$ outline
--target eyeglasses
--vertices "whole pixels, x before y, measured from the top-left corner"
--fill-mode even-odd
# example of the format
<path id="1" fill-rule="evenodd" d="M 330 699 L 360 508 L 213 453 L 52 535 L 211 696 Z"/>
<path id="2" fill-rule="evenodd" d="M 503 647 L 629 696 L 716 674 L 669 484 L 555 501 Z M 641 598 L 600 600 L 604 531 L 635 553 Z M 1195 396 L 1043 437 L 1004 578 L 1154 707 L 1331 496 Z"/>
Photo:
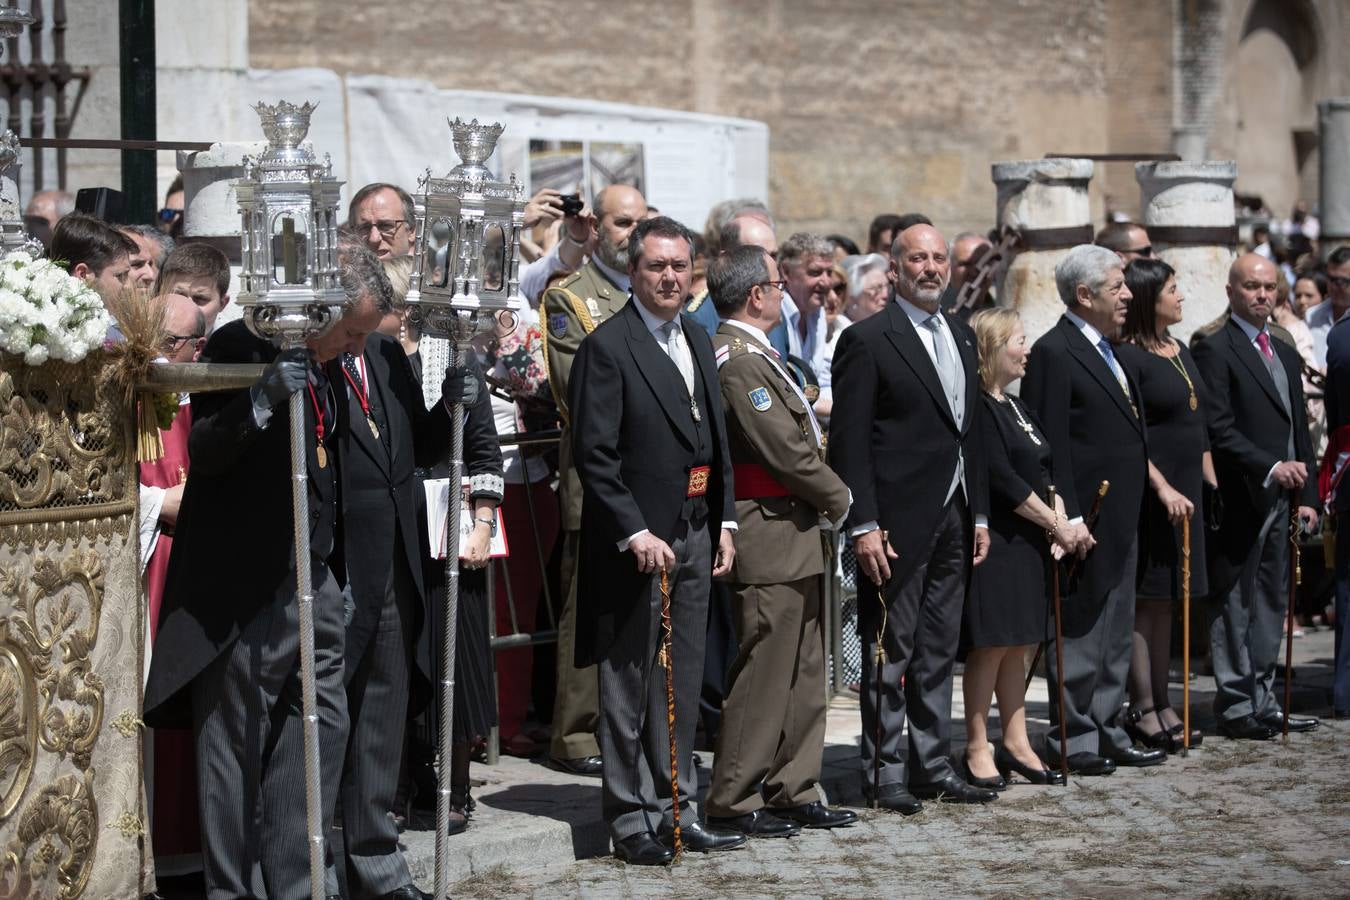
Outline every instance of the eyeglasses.
<path id="1" fill-rule="evenodd" d="M 1153 249 L 1151 245 L 1145 245 L 1139 248 L 1125 250 L 1123 253 L 1127 255 L 1133 254 L 1143 258 L 1151 258 L 1153 254 Z"/>
<path id="2" fill-rule="evenodd" d="M 764 286 L 777 288 L 781 292 L 785 292 L 787 283 L 786 280 L 778 280 L 774 281 L 766 281 L 757 283 L 758 286 Z"/>
<path id="3" fill-rule="evenodd" d="M 356 228 L 359 233 L 368 234 L 371 228 L 377 229 L 383 238 L 388 239 L 394 237 L 397 233 L 399 228 L 408 224 L 403 220 L 380 220 L 371 222 L 358 222 Z"/>
<path id="4" fill-rule="evenodd" d="M 166 223 L 171 222 L 182 215 L 183 209 L 167 208 L 168 207 L 159 209 L 157 216 L 160 221 Z"/>
<path id="5" fill-rule="evenodd" d="M 1341 288 L 1350 287 L 1350 276 L 1328 276 L 1329 283 Z"/>
<path id="6" fill-rule="evenodd" d="M 186 342 L 199 340 L 204 335 L 191 335 L 183 336 L 169 333 L 165 337 L 161 345 L 161 349 L 166 353 L 171 353 L 175 352 Z"/>

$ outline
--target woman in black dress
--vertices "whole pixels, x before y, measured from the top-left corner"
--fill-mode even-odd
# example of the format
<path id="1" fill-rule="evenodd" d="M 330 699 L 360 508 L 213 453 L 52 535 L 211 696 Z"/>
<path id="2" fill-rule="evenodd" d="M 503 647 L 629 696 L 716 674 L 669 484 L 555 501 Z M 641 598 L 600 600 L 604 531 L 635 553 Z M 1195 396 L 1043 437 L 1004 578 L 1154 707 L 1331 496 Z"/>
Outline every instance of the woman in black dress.
<path id="1" fill-rule="evenodd" d="M 1063 784 L 1062 773 L 1049 771 L 1030 745 L 1024 720 L 1025 652 L 1046 639 L 1048 618 L 1047 569 L 1052 555 L 1085 551 L 1093 542 L 1084 525 L 1067 523 L 1060 500 L 1053 509 L 1043 500 L 1052 470 L 1049 442 L 1029 409 L 1005 388 L 1024 375 L 1029 349 L 1020 319 L 1012 309 L 999 308 L 979 311 L 969 321 L 976 334 L 984 408 L 980 421 L 982 451 L 988 466 L 990 495 L 988 557 L 973 572 L 964 619 L 970 646 L 963 681 L 967 733 L 966 766 L 971 784 L 1001 790 L 1012 770 L 1036 784 Z M 997 694 L 1004 741 L 996 749 L 988 742 L 986 726 L 991 700 Z"/>
<path id="2" fill-rule="evenodd" d="M 1125 279 L 1132 296 L 1116 356 L 1140 388 L 1142 414 L 1148 434 L 1150 492 L 1146 492 L 1140 522 L 1137 595 L 1132 655 L 1128 682 L 1130 705 L 1125 729 L 1146 746 L 1172 751 L 1182 747 L 1182 720 L 1170 705 L 1168 683 L 1173 604 L 1182 594 L 1182 522 L 1190 519 L 1190 595 L 1196 602 L 1207 593 L 1202 508 L 1202 482 L 1217 483 L 1209 450 L 1204 408 L 1206 388 L 1187 348 L 1170 336 L 1167 329 L 1181 321 L 1183 299 L 1176 285 L 1175 270 L 1160 260 L 1140 257 L 1125 267 Z M 1200 743 L 1201 734 L 1193 728 L 1191 745 Z"/>

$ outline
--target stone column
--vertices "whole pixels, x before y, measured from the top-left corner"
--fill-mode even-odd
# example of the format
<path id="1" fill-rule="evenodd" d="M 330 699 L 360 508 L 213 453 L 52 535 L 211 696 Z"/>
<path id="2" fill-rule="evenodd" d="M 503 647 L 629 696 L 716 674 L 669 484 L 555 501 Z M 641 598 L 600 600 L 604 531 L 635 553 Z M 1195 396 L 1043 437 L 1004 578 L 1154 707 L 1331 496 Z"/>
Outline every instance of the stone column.
<path id="1" fill-rule="evenodd" d="M 998 284 L 998 304 L 1018 309 L 1029 341 L 1033 342 L 1053 326 L 1065 310 L 1054 283 L 1054 268 L 1072 245 L 1091 242 L 1092 232 L 1088 188 L 1095 167 L 1090 159 L 1056 158 L 994 163 L 991 172 L 997 191 L 997 224 L 1000 229 L 1011 226 L 1024 234 L 1014 258 L 1006 267 Z"/>
<path id="2" fill-rule="evenodd" d="M 1320 219 L 1320 250 L 1323 258 L 1338 246 L 1350 244 L 1350 96 L 1319 101 Z"/>
<path id="3" fill-rule="evenodd" d="M 266 149 L 266 142 L 218 142 L 205 151 L 177 152 L 177 165 L 184 181 L 184 219 L 183 240 L 209 243 L 225 252 L 231 263 L 231 298 L 236 297 L 239 288 L 241 220 L 233 183 L 243 175 L 243 162 L 246 155 L 256 158 Z M 239 317 L 241 308 L 232 301 L 221 313 L 216 322 L 216 328 Z"/>
<path id="4" fill-rule="evenodd" d="M 1225 287 L 1229 269 L 1234 259 L 1237 240 L 1232 187 L 1238 171 L 1233 161 L 1207 161 L 1203 162 L 1140 162 L 1135 166 L 1141 193 L 1142 224 L 1148 232 L 1156 256 L 1176 269 L 1178 286 L 1184 298 L 1183 321 L 1170 330 L 1175 338 L 1185 343 L 1194 331 L 1222 314 L 1228 307 Z"/>

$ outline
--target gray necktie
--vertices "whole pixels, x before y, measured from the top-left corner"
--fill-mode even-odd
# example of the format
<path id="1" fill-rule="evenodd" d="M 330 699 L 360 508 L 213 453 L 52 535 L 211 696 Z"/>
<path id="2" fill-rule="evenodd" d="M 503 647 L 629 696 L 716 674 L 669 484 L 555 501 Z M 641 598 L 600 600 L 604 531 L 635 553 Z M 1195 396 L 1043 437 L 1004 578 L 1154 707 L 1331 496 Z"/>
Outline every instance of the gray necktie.
<path id="1" fill-rule="evenodd" d="M 954 364 L 943 333 L 941 315 L 934 314 L 924 321 L 924 325 L 932 332 L 935 364 L 950 408 L 954 412 L 958 408 L 955 394 L 957 377 Z"/>
<path id="2" fill-rule="evenodd" d="M 671 321 L 664 324 L 661 329 L 665 335 L 665 346 L 667 354 L 676 365 L 680 372 L 689 395 L 692 396 L 694 391 L 694 376 L 692 360 L 684 343 L 682 330 L 677 322 Z"/>

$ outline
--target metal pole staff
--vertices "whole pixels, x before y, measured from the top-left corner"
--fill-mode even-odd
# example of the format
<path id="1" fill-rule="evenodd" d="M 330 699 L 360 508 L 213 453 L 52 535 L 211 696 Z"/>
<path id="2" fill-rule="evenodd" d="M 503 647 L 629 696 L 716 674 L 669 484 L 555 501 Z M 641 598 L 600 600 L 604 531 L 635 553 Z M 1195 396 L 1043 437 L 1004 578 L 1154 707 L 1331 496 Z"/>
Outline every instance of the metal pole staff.
<path id="1" fill-rule="evenodd" d="M 448 470 L 449 501 L 447 505 L 445 570 L 444 639 L 441 663 L 441 697 L 439 727 L 439 754 L 435 854 L 435 897 L 446 898 L 449 891 L 449 823 L 451 792 L 452 750 L 452 718 L 454 706 L 456 637 L 459 594 L 460 507 L 463 448 L 464 404 L 457 397 L 451 409 L 451 446 Z M 469 352 L 469 342 L 453 334 L 448 336 L 450 343 L 447 370 L 456 368 Z"/>
<path id="2" fill-rule="evenodd" d="M 673 861 L 681 855 L 683 848 L 680 813 L 680 799 L 678 779 L 678 753 L 676 729 L 675 678 L 673 659 L 673 625 L 671 617 L 671 599 L 667 572 L 663 566 L 660 572 L 660 587 L 662 604 L 661 615 L 661 644 L 659 659 L 665 673 L 665 678 L 672 806 Z"/>
<path id="3" fill-rule="evenodd" d="M 289 398 L 290 439 L 299 636 L 306 815 L 310 869 L 311 893 L 313 900 L 325 900 L 324 836 L 322 832 L 320 758 L 314 660 L 315 653 L 312 574 L 310 566 L 310 547 L 304 391 L 297 391 Z"/>
<path id="4" fill-rule="evenodd" d="M 1059 735 L 1061 770 L 1067 787 L 1069 775 L 1067 728 L 1065 705 L 1065 677 L 1063 655 L 1062 609 L 1059 567 L 1052 559 L 1051 571 L 1053 608 L 1055 631 L 1055 642 L 1058 707 L 1059 713 Z M 1047 487 L 1049 505 L 1052 511 L 1056 508 L 1055 501 L 1056 493 L 1054 485 Z"/>

